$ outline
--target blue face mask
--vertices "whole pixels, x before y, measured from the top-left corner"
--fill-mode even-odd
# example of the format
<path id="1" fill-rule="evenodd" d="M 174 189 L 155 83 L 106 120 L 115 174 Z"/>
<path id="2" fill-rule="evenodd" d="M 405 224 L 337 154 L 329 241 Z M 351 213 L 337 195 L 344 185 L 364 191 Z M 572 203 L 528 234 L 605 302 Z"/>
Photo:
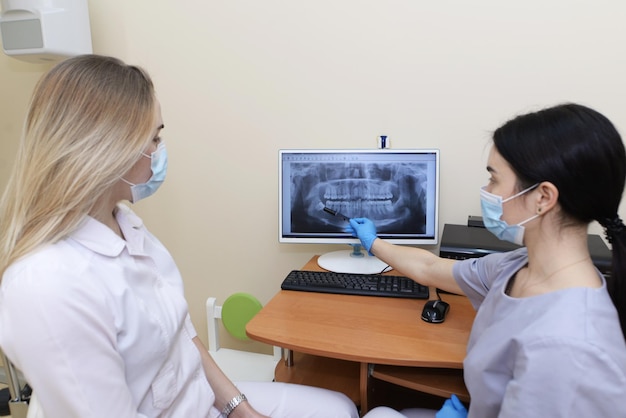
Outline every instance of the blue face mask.
<path id="1" fill-rule="evenodd" d="M 486 228 L 499 239 L 511 242 L 518 245 L 523 245 L 524 228 L 524 224 L 538 217 L 540 215 L 535 215 L 515 225 L 508 225 L 505 221 L 501 219 L 503 212 L 503 204 L 532 190 L 538 186 L 538 183 L 504 200 L 499 196 L 487 192 L 483 186 L 480 191 L 482 216 Z"/>
<path id="2" fill-rule="evenodd" d="M 158 145 L 157 150 L 150 155 L 142 154 L 144 157 L 151 158 L 151 165 L 152 175 L 146 183 L 134 184 L 122 178 L 122 180 L 131 186 L 132 203 L 135 203 L 154 194 L 159 187 L 164 182 L 167 170 L 167 153 L 164 142 L 162 142 Z"/>

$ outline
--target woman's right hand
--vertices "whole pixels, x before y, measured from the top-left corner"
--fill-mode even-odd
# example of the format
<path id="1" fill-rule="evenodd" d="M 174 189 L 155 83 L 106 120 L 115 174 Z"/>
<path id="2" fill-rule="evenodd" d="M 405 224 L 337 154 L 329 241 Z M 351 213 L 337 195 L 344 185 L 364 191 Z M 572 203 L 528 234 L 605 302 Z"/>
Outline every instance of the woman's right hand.
<path id="1" fill-rule="evenodd" d="M 370 219 L 366 218 L 353 218 L 349 220 L 349 224 L 344 231 L 351 234 L 355 237 L 359 238 L 363 247 L 371 254 L 371 248 L 373 243 L 377 236 L 376 228 L 374 224 Z"/>

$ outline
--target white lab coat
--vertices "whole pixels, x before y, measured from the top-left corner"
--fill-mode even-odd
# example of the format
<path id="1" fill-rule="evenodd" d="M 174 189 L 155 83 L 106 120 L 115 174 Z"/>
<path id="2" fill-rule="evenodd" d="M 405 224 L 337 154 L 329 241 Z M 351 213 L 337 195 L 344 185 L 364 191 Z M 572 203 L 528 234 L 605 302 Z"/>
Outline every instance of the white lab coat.
<path id="1" fill-rule="evenodd" d="M 122 239 L 106 226 L 89 216 L 69 238 L 40 249 L 15 263 L 5 272 L 0 291 L 0 345 L 7 355 L 24 374 L 36 393 L 48 418 L 87 417 L 197 417 L 216 416 L 220 413 L 212 406 L 215 396 L 204 375 L 199 354 L 192 340 L 196 333 L 190 319 L 179 272 L 171 256 L 162 244 L 144 228 L 141 220 L 126 206 L 120 204 L 117 219 L 126 239 Z"/>
<path id="2" fill-rule="evenodd" d="M 180 274 L 169 252 L 143 225 L 142 221 L 126 205 L 119 205 L 117 219 L 126 240 L 90 216 L 66 239 L 38 250 L 14 263 L 5 272 L 0 290 L 0 346 L 11 360 L 24 374 L 37 396 L 47 418 L 175 417 L 196 418 L 219 416 L 219 410 L 214 407 L 215 396 L 205 377 L 199 353 L 191 339 L 197 335 L 190 319 Z M 327 390 L 297 385 L 266 382 L 238 382 L 239 387 L 259 412 L 276 417 L 357 418 L 358 413 L 354 404 L 345 395 Z"/>

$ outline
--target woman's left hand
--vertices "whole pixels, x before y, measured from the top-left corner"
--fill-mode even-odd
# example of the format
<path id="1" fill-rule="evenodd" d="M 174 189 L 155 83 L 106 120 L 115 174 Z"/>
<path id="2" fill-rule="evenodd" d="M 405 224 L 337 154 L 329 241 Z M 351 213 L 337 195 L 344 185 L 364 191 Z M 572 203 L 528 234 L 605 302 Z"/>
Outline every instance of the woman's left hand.
<path id="1" fill-rule="evenodd" d="M 453 394 L 450 399 L 446 400 L 442 408 L 436 413 L 435 418 L 466 418 L 468 413 L 468 412 L 463 403 L 459 400 L 457 396 Z"/>

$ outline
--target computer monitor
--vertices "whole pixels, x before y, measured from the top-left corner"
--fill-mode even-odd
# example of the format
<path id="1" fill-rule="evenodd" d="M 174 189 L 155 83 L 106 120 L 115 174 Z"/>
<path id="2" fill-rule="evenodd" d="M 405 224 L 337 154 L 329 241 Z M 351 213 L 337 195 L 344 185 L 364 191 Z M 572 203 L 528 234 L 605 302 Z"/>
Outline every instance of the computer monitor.
<path id="1" fill-rule="evenodd" d="M 334 251 L 321 255 L 317 261 L 320 266 L 330 271 L 368 274 L 379 273 L 390 267 L 361 249 L 359 240 L 344 231 L 350 218 L 367 217 L 375 223 L 379 237 L 395 244 L 422 245 L 436 245 L 438 240 L 439 182 L 439 149 L 300 149 L 279 151 L 279 243 L 343 244 L 352 246 L 352 250 Z"/>

